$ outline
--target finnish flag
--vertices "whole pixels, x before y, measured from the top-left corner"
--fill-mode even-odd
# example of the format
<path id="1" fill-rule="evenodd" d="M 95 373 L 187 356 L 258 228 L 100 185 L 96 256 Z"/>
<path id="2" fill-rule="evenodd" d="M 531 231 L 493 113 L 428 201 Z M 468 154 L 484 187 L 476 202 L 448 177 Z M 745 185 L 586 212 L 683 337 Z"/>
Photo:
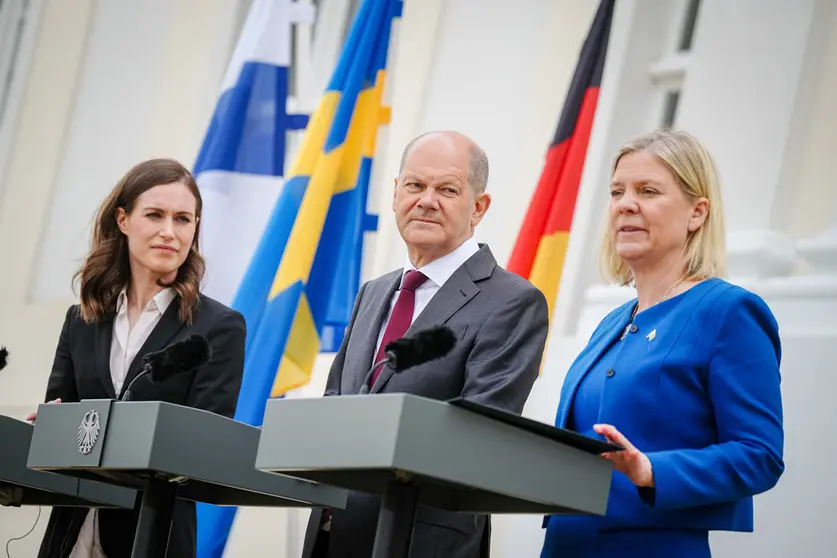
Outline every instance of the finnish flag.
<path id="1" fill-rule="evenodd" d="M 287 107 L 291 58 L 292 24 L 313 22 L 314 8 L 308 4 L 298 4 L 290 0 L 254 0 L 226 72 L 217 104 L 193 170 L 203 198 L 201 228 L 201 251 L 206 260 L 207 272 L 202 292 L 230 306 L 283 185 L 287 147 L 287 131 L 305 129 L 308 119 L 306 115 L 288 114 Z"/>

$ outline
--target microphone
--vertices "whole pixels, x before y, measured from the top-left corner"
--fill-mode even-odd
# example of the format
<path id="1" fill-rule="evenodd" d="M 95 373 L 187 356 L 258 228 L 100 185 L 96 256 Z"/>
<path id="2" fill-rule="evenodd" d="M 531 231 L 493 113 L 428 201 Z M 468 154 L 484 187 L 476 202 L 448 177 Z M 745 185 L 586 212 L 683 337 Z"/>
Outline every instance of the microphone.
<path id="1" fill-rule="evenodd" d="M 207 363 L 211 356 L 211 348 L 206 338 L 198 334 L 194 334 L 159 351 L 144 355 L 142 359 L 142 371 L 131 380 L 119 401 L 129 401 L 133 384 L 143 376 L 149 375 L 152 383 L 161 383 L 177 375 L 195 370 Z"/>
<path id="2" fill-rule="evenodd" d="M 8 354 L 8 350 L 4 347 L 0 347 L 0 370 L 2 370 L 7 364 Z"/>
<path id="3" fill-rule="evenodd" d="M 443 357 L 452 349 L 456 342 L 455 334 L 448 326 L 438 326 L 416 332 L 413 336 L 397 339 L 387 344 L 384 349 L 386 358 L 374 364 L 367 374 L 361 387 L 360 394 L 368 394 L 371 388 L 369 384 L 374 371 L 387 364 L 391 364 L 397 374 L 409 368 Z"/>

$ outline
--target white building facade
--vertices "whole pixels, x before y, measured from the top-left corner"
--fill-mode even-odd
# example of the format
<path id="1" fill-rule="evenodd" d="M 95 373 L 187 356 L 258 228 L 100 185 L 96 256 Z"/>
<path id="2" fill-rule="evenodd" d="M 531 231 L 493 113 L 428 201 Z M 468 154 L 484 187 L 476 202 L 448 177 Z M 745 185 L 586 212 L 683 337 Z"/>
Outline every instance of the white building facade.
<path id="1" fill-rule="evenodd" d="M 633 294 L 601 284 L 594 266 L 612 156 L 624 140 L 665 124 L 689 130 L 705 142 L 719 164 L 727 219 L 730 279 L 762 295 L 776 314 L 782 338 L 787 470 L 776 489 L 756 499 L 755 534 L 712 534 L 713 555 L 730 558 L 746 555 L 825 557 L 837 555 L 837 493 L 829 474 L 837 452 L 830 447 L 829 427 L 837 417 L 829 395 L 837 391 L 837 317 L 837 191 L 828 166 L 837 151 L 837 3 L 829 0 L 618 0 L 597 114 L 580 191 L 544 372 L 527 403 L 526 415 L 551 423 L 563 376 L 601 316 Z M 0 276 L 0 345 L 9 346 L 12 361 L 0 375 L 0 413 L 25 417 L 42 398 L 64 312 L 76 299 L 69 282 L 86 248 L 89 223 L 99 202 L 129 166 L 146 157 L 172 156 L 189 166 L 194 161 L 248 2 L 227 0 L 3 0 L 0 4 L 0 236 L 5 270 Z M 387 96 L 392 103 L 392 119 L 380 137 L 369 210 L 381 213 L 380 227 L 364 258 L 366 279 L 403 265 L 404 250 L 390 214 L 391 187 L 403 146 L 414 136 L 431 129 L 457 129 L 473 137 L 490 155 L 493 206 L 476 233 L 502 263 L 507 261 L 539 174 L 597 0 L 407 0 L 393 36 Z M 318 7 L 317 24 L 296 31 L 296 109 L 311 109 L 329 74 L 357 0 L 307 0 Z M 227 556 L 297 557 L 307 513 L 246 508 L 238 515 Z M 538 556 L 543 535 L 538 516 L 494 516 L 493 548 L 499 558 Z M 0 543 L 27 532 L 38 510 L 0 508 Z M 46 510 L 28 538 L 11 544 L 12 556 L 33 556 L 46 522 Z M 320 395 L 330 356 L 321 355 L 313 381 L 296 395 Z"/>

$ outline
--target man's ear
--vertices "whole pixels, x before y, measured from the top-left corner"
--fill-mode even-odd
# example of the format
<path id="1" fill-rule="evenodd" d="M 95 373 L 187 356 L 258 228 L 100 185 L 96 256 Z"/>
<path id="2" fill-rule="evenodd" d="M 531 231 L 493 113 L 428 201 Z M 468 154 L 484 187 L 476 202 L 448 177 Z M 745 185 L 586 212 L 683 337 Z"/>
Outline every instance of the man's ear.
<path id="1" fill-rule="evenodd" d="M 471 226 L 475 227 L 479 224 L 490 207 L 492 199 L 490 194 L 483 192 L 476 195 L 476 198 L 474 206 L 474 211 L 471 218 Z"/>
<path id="2" fill-rule="evenodd" d="M 396 198 L 398 186 L 398 180 L 397 176 L 394 180 L 393 194 L 392 205 L 392 211 L 394 212 L 396 209 Z"/>

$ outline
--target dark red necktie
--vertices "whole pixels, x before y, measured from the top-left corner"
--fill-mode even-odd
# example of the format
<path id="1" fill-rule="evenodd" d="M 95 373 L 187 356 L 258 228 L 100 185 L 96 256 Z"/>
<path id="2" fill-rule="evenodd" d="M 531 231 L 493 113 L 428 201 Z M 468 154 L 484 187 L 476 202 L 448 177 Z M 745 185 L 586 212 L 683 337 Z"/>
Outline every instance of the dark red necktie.
<path id="1" fill-rule="evenodd" d="M 413 270 L 406 272 L 397 300 L 395 304 L 375 359 L 375 364 L 385 358 L 384 347 L 391 341 L 403 337 L 411 324 L 415 306 L 415 290 L 425 282 L 428 278 L 420 272 Z M 322 513 L 321 528 L 332 519 L 332 509 L 325 508 Z M 374 384 L 383 366 L 374 371 L 370 383 L 370 387 Z"/>
<path id="2" fill-rule="evenodd" d="M 417 270 L 410 270 L 405 274 L 399 294 L 383 336 L 375 359 L 375 363 L 379 362 L 386 357 L 384 348 L 390 342 L 404 336 L 411 324 L 415 306 L 415 290 L 429 278 Z M 374 384 L 383 366 L 374 371 L 370 383 L 370 387 Z"/>

